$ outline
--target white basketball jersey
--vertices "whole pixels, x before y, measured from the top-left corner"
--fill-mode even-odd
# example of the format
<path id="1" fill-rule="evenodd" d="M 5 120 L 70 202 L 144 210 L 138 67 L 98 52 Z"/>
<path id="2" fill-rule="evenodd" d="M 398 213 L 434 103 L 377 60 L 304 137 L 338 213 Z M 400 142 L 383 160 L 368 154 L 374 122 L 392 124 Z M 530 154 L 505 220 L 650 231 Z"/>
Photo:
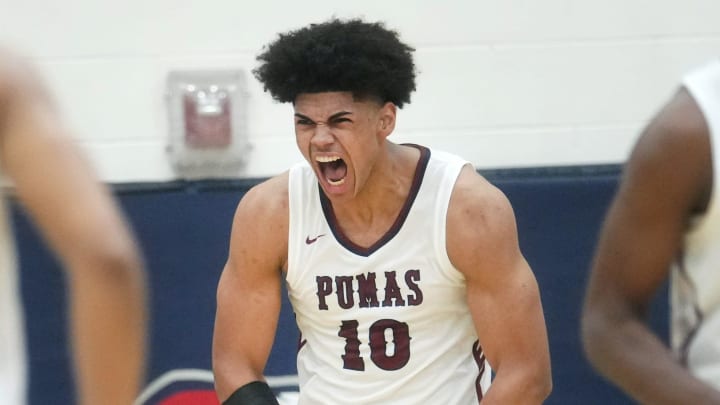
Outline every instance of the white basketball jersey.
<path id="1" fill-rule="evenodd" d="M 699 378 L 720 389 L 720 189 L 720 93 L 720 59 L 692 72 L 684 78 L 683 83 L 703 112 L 709 130 L 713 160 L 713 175 L 712 196 L 706 213 L 694 221 L 691 231 L 686 235 L 683 252 L 672 272 L 671 296 L 672 326 L 672 344 L 682 362 Z"/>
<path id="2" fill-rule="evenodd" d="M 2 193 L 2 186 L 0 183 L 0 403 L 12 405 L 25 404 L 25 366 L 24 327 L 21 313 L 20 289 L 16 266 L 14 246 L 8 215 Z"/>
<path id="3" fill-rule="evenodd" d="M 289 178 L 290 209 L 288 267 L 286 278 L 289 296 L 301 335 L 297 362 L 301 405 L 334 404 L 477 404 L 490 383 L 491 371 L 482 353 L 467 304 L 464 277 L 450 262 L 446 248 L 446 218 L 451 192 L 461 169 L 467 162 L 449 154 L 418 147 L 421 155 L 408 198 L 392 228 L 372 246 L 365 248 L 356 245 L 345 237 L 335 220 L 330 202 L 324 195 L 311 168 L 304 163 L 291 168 Z"/>

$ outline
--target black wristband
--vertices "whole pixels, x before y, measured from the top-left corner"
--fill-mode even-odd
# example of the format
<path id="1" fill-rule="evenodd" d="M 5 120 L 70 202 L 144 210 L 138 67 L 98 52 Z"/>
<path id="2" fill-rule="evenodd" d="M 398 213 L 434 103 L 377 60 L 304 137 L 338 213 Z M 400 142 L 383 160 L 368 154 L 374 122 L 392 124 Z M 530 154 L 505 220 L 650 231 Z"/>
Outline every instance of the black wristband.
<path id="1" fill-rule="evenodd" d="M 222 403 L 222 405 L 279 405 L 279 404 L 274 394 L 267 383 L 260 381 L 253 381 L 237 389 L 227 400 Z"/>

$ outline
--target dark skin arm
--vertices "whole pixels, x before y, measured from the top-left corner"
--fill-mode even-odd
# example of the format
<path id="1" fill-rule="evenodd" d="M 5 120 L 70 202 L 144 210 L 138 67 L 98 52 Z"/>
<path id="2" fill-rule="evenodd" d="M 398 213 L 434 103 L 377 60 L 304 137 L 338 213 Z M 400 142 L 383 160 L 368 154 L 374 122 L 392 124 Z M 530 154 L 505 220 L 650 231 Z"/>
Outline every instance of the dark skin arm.
<path id="1" fill-rule="evenodd" d="M 628 161 L 618 190 L 604 223 L 592 269 L 582 317 L 582 337 L 587 356 L 596 369 L 639 402 L 649 404 L 720 404 L 720 393 L 694 377 L 678 363 L 669 349 L 647 326 L 646 318 L 649 306 L 658 289 L 668 277 L 669 269 L 682 247 L 684 235 L 693 216 L 706 208 L 712 187 L 712 166 L 708 130 L 699 108 L 685 89 L 680 89 L 645 129 Z"/>

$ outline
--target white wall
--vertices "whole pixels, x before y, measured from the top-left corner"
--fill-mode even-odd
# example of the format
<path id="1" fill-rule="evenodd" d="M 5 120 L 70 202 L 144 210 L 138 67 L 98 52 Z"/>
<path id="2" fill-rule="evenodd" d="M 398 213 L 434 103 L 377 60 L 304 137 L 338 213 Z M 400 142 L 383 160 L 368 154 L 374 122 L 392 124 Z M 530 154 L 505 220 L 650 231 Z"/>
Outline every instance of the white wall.
<path id="1" fill-rule="evenodd" d="M 165 181 L 176 177 L 165 153 L 168 129 L 164 97 L 166 73 L 173 69 L 240 68 L 248 72 L 249 104 L 248 130 L 253 149 L 247 167 L 239 176 L 265 177 L 279 172 L 301 157 L 295 149 L 290 106 L 274 103 L 249 72 L 255 65 L 254 57 L 277 33 L 331 17 L 362 16 L 383 21 L 400 31 L 403 39 L 417 49 L 418 87 L 411 104 L 401 110 L 395 141 L 419 143 L 460 153 L 481 168 L 610 163 L 623 162 L 639 130 L 674 89 L 681 73 L 718 55 L 720 48 L 720 0 L 452 0 L 434 1 L 372 0 L 352 3 L 333 0 L 278 1 L 206 0 L 129 0 L 113 2 L 97 0 L 0 0 L 0 42 L 24 49 L 44 70 L 81 142 L 92 155 L 105 181 Z"/>

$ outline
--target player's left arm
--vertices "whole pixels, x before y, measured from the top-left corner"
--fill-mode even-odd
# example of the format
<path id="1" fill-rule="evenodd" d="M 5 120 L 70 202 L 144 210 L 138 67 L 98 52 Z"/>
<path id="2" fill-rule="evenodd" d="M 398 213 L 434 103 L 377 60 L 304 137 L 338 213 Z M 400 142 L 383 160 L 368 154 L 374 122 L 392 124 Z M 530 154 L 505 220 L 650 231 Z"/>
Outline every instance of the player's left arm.
<path id="1" fill-rule="evenodd" d="M 467 165 L 460 175 L 454 189 L 449 208 L 447 243 L 449 256 L 453 264 L 466 278 L 468 303 L 483 351 L 495 373 L 492 385 L 482 400 L 483 405 L 496 404 L 541 404 L 550 393 L 552 386 L 550 359 L 546 328 L 537 282 L 531 269 L 520 251 L 514 214 L 511 205 L 503 193 L 488 182 L 471 167 Z"/>

